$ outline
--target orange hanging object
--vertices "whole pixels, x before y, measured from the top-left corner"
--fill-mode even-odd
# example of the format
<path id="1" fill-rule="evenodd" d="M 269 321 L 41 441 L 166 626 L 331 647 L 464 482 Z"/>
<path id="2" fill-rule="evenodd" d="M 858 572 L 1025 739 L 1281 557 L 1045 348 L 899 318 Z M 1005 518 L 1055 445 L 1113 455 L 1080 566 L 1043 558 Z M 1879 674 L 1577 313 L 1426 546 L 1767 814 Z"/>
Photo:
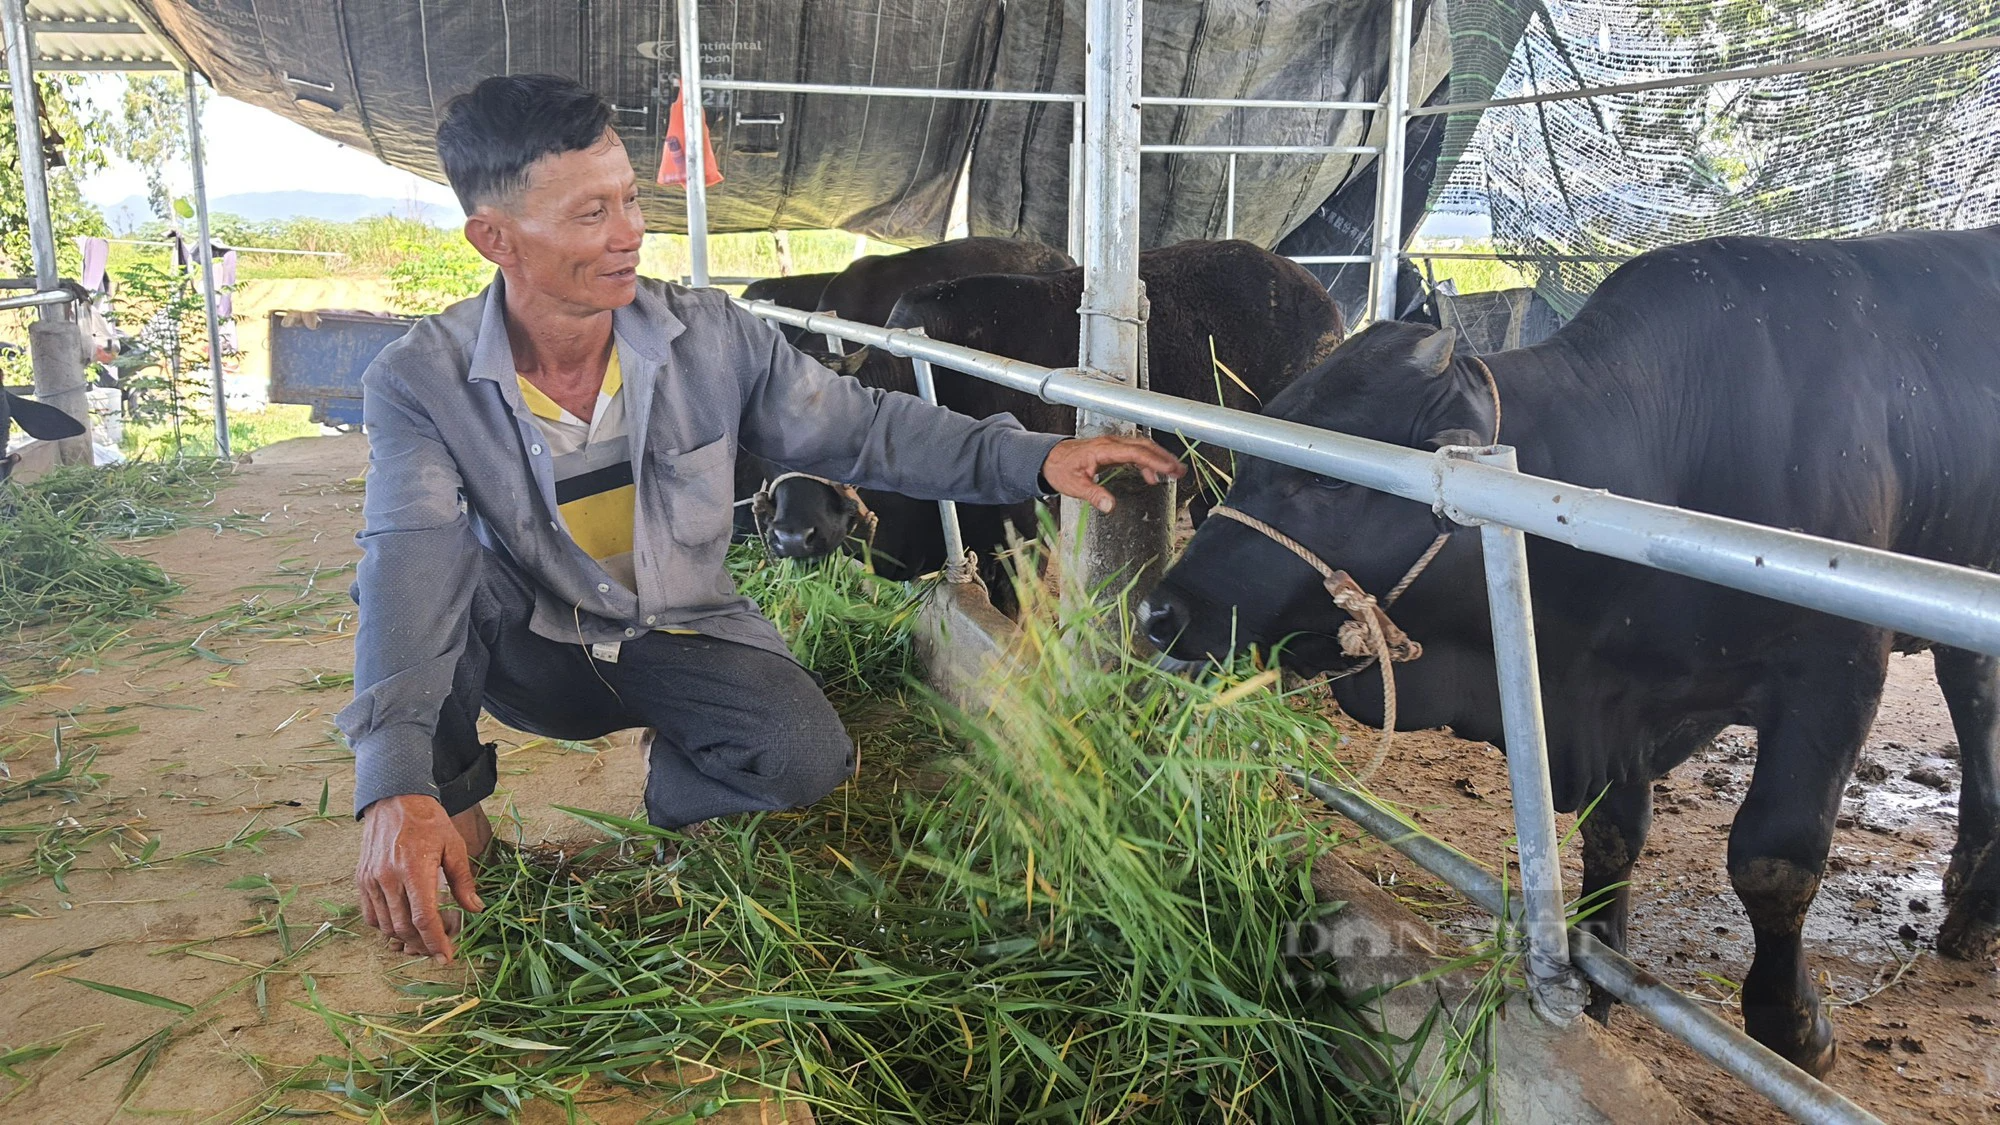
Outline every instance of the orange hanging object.
<path id="1" fill-rule="evenodd" d="M 668 124 L 664 140 L 661 163 L 657 178 L 658 183 L 664 185 L 684 185 L 687 181 L 686 146 L 682 95 L 677 94 L 670 107 Z M 723 181 L 710 139 L 704 114 L 702 124 L 705 173 L 704 184 L 711 187 Z"/>

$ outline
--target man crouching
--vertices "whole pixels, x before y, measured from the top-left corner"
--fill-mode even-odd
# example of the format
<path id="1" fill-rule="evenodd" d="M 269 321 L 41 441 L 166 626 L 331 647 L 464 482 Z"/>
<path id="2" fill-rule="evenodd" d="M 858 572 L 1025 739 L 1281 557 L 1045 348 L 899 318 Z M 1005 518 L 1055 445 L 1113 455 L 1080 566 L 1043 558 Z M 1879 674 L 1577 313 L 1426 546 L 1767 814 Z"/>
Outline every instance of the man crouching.
<path id="1" fill-rule="evenodd" d="M 464 235 L 498 270 L 485 292 L 421 322 L 373 363 L 364 377 L 364 415 L 370 446 L 353 703 L 337 718 L 357 754 L 356 810 L 364 832 L 357 874 L 363 917 L 401 951 L 449 961 L 454 947 L 438 902 L 440 874 L 462 908 L 480 911 L 471 863 L 492 839 L 480 802 L 496 787 L 495 748 L 476 735 L 482 707 L 512 728 L 577 741 L 636 726 L 654 730 L 643 797 L 651 823 L 674 829 L 725 814 L 808 805 L 852 772 L 852 744 L 812 676 L 795 662 L 775 627 L 735 591 L 725 569 L 738 445 L 784 468 L 911 496 L 1005 505 L 1055 491 L 1110 509 L 1096 472 L 1113 465 L 1135 465 L 1152 481 L 1181 474 L 1180 462 L 1151 442 L 1120 438 L 1077 440 L 1026 432 L 1008 415 L 978 421 L 830 373 L 716 290 L 693 290 L 636 276 L 644 227 L 633 169 L 601 97 L 567 79 L 543 75 L 490 78 L 449 104 L 437 138 L 442 165 L 468 216 Z"/>

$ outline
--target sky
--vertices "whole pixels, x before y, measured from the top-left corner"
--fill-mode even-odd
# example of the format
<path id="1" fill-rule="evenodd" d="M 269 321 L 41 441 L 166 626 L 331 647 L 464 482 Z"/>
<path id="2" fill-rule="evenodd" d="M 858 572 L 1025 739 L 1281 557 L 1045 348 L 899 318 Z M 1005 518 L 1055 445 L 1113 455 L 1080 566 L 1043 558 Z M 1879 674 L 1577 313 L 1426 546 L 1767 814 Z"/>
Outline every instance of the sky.
<path id="1" fill-rule="evenodd" d="M 213 197 L 250 192 L 289 191 L 330 191 L 417 201 L 439 205 L 458 213 L 456 199 L 448 188 L 379 162 L 372 154 L 333 142 L 270 111 L 222 96 L 209 98 L 202 118 L 208 194 Z M 86 180 L 81 189 L 88 200 L 107 207 L 134 195 L 146 195 L 144 171 L 134 164 L 118 161 Z M 90 95 L 102 105 L 114 107 L 122 89 L 122 79 L 114 75 L 90 80 Z M 177 195 L 191 189 L 184 167 L 169 177 Z"/>

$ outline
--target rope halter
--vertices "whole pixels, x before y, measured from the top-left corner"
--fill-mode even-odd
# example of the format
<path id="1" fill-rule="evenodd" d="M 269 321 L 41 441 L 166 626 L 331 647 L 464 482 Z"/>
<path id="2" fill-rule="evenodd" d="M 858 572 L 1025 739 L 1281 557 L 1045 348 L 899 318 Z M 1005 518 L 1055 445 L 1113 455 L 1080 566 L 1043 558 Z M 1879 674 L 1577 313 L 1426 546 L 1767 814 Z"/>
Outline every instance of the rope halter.
<path id="1" fill-rule="evenodd" d="M 853 506 L 856 516 L 856 535 L 849 536 L 870 545 L 874 542 L 879 523 L 879 516 L 865 503 L 856 487 L 807 473 L 793 471 L 784 473 L 766 482 L 749 501 L 759 540 L 765 540 L 769 521 L 776 516 L 775 490 L 782 484 L 793 479 L 803 479 L 819 483 L 835 491 Z"/>
<path id="2" fill-rule="evenodd" d="M 1208 515 L 1222 517 L 1257 531 L 1291 553 L 1316 571 L 1333 603 L 1352 619 L 1341 624 L 1336 635 L 1341 653 L 1363 662 L 1332 677 L 1338 679 L 1360 673 L 1372 664 L 1380 667 L 1384 697 L 1384 717 L 1381 742 L 1371 762 L 1356 777 L 1364 781 L 1380 767 L 1391 747 L 1396 724 L 1397 700 L 1391 665 L 1420 659 L 1423 647 L 1395 624 L 1386 611 L 1409 589 L 1435 559 L 1452 536 L 1450 530 L 1439 534 L 1378 604 L 1346 571 L 1336 570 L 1307 547 L 1266 522 L 1225 504 L 1211 508 Z M 1496 381 L 1487 365 L 1478 356 L 1467 357 L 1483 376 L 1492 397 L 1494 420 L 1490 444 L 1499 443 L 1501 403 Z"/>

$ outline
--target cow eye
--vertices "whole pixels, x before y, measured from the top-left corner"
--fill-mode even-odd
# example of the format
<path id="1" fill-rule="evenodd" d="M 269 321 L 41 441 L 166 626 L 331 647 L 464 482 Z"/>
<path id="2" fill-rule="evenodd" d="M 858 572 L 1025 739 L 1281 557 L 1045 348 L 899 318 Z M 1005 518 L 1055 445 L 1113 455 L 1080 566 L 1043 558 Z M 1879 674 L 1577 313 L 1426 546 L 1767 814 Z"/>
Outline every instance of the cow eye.
<path id="1" fill-rule="evenodd" d="M 1315 475 L 1309 478 L 1311 485 L 1316 488 L 1325 491 L 1337 491 L 1350 487 L 1351 482 L 1334 478 Z"/>

